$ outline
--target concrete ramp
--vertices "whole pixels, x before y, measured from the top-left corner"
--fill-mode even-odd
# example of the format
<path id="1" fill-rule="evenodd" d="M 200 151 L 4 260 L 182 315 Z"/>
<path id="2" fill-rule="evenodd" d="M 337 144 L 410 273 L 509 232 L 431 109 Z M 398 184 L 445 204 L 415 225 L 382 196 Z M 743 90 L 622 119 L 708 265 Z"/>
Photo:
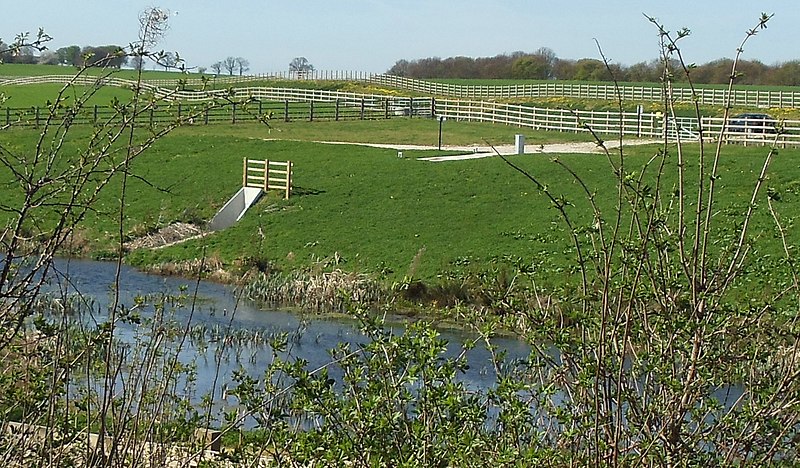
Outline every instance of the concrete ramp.
<path id="1" fill-rule="evenodd" d="M 243 187 L 224 205 L 209 223 L 208 228 L 213 231 L 218 231 L 230 227 L 242 218 L 246 211 L 251 206 L 259 199 L 263 192 L 261 188 L 247 187 Z"/>

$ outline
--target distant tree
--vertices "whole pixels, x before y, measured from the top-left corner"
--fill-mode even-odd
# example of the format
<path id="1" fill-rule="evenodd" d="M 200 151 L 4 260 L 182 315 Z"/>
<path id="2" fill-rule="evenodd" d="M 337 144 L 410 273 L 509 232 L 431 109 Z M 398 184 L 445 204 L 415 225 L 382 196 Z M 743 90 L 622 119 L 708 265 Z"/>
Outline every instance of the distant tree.
<path id="1" fill-rule="evenodd" d="M 81 66 L 83 62 L 82 58 L 81 49 L 78 45 L 72 45 L 67 47 L 63 47 L 56 50 L 56 54 L 58 57 L 59 63 L 63 65 Z"/>
<path id="2" fill-rule="evenodd" d="M 205 74 L 207 70 L 207 68 L 203 66 L 199 66 L 201 67 L 197 67 L 197 72 L 201 74 Z"/>
<path id="3" fill-rule="evenodd" d="M 0 63 L 7 61 L 11 63 L 16 62 L 18 57 L 22 57 L 29 56 L 33 57 L 36 52 L 41 52 L 47 49 L 46 43 L 53 39 L 45 33 L 43 29 L 39 29 L 38 34 L 33 38 L 28 32 L 24 33 L 18 34 L 12 42 L 7 43 L 0 39 Z M 35 59 L 31 62 L 35 63 Z"/>
<path id="4" fill-rule="evenodd" d="M 38 64 L 51 65 L 56 65 L 60 64 L 58 56 L 55 52 L 49 51 L 45 51 L 39 55 L 37 62 Z"/>
<path id="5" fill-rule="evenodd" d="M 789 86 L 800 86 L 800 60 L 794 60 L 778 64 L 770 70 L 768 74 L 768 79 L 771 84 Z"/>
<path id="6" fill-rule="evenodd" d="M 756 85 L 769 84 L 765 80 L 768 76 L 769 67 L 757 60 L 740 60 L 737 66 L 737 78 L 736 83 L 739 84 Z"/>
<path id="7" fill-rule="evenodd" d="M 218 75 L 221 74 L 223 67 L 223 63 L 220 61 L 213 63 L 210 67 L 213 72 Z"/>
<path id="8" fill-rule="evenodd" d="M 130 57 L 130 63 L 134 70 L 140 71 L 144 69 L 144 65 L 145 61 L 143 56 L 137 55 Z"/>
<path id="9" fill-rule="evenodd" d="M 648 83 L 658 82 L 661 78 L 663 66 L 659 60 L 653 60 L 648 62 L 640 62 L 626 68 L 624 72 L 624 81 L 633 82 L 650 82 Z"/>
<path id="10" fill-rule="evenodd" d="M 175 53 L 171 52 L 164 52 L 157 55 L 156 62 L 161 66 L 166 70 L 172 69 L 176 67 L 179 62 L 179 59 Z"/>
<path id="11" fill-rule="evenodd" d="M 38 51 L 30 46 L 21 46 L 3 56 L 3 61 L 7 63 L 28 64 L 33 64 L 37 62 L 37 58 L 34 54 Z"/>
<path id="12" fill-rule="evenodd" d="M 514 61 L 511 67 L 511 75 L 513 78 L 526 79 L 537 79 L 541 80 L 553 78 L 555 65 L 557 59 L 553 51 L 547 48 L 542 48 L 533 54 L 521 56 Z"/>
<path id="13" fill-rule="evenodd" d="M 222 63 L 223 68 L 227 71 L 229 75 L 233 75 L 237 68 L 237 60 L 235 57 L 229 56 Z"/>
<path id="14" fill-rule="evenodd" d="M 579 59 L 575 64 L 573 74 L 570 79 L 580 81 L 604 81 L 610 79 L 609 74 L 605 64 L 603 61 L 595 59 Z"/>
<path id="15" fill-rule="evenodd" d="M 555 67 L 558 59 L 553 50 L 543 46 L 532 54 L 526 55 L 521 55 L 513 61 L 511 68 L 511 76 L 515 78 L 536 79 L 553 79 Z"/>
<path id="16" fill-rule="evenodd" d="M 289 64 L 289 72 L 309 72 L 314 70 L 314 66 L 304 57 L 295 57 Z"/>
<path id="17" fill-rule="evenodd" d="M 249 61 L 244 58 L 240 57 L 236 57 L 235 59 L 236 63 L 236 67 L 238 70 L 238 74 L 241 76 L 245 72 L 249 70 Z"/>
<path id="18" fill-rule="evenodd" d="M 83 48 L 81 52 L 85 66 L 98 66 L 114 68 L 119 68 L 127 63 L 127 55 L 122 47 L 114 45 L 109 45 L 105 46 L 88 46 Z"/>
<path id="19" fill-rule="evenodd" d="M 401 59 L 396 62 L 388 71 L 387 69 L 387 74 L 403 77 L 407 76 L 410 66 L 409 60 Z"/>

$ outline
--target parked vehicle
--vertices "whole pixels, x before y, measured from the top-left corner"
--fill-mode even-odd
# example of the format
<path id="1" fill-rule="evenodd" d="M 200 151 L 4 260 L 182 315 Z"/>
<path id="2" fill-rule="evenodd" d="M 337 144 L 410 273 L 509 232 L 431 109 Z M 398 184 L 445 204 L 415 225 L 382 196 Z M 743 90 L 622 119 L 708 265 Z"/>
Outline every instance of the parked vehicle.
<path id="1" fill-rule="evenodd" d="M 747 133 L 777 133 L 776 126 L 777 122 L 774 118 L 767 114 L 761 113 L 743 113 L 732 117 L 729 122 L 728 127 L 728 131 L 732 132 Z"/>

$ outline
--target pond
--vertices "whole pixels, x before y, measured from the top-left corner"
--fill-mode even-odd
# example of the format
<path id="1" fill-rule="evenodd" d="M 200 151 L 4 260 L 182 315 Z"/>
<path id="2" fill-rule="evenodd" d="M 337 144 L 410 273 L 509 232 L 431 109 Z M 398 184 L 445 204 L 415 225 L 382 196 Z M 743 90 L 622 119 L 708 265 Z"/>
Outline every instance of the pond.
<path id="1" fill-rule="evenodd" d="M 195 365 L 194 380 L 196 399 L 211 393 L 216 408 L 227 408 L 234 398 L 226 398 L 226 389 L 234 387 L 233 373 L 242 370 L 254 378 L 260 378 L 273 356 L 268 340 L 283 333 L 287 335 L 290 352 L 282 355 L 306 360 L 308 369 L 317 369 L 331 361 L 330 351 L 343 343 L 354 345 L 368 341 L 356 320 L 341 318 L 335 319 L 310 316 L 279 310 L 264 310 L 254 303 L 238 299 L 234 288 L 223 284 L 147 274 L 122 264 L 119 285 L 119 303 L 131 308 L 139 296 L 176 295 L 183 291 L 189 296 L 188 305 L 175 309 L 171 318 L 179 334 L 186 327 L 190 337 L 179 347 L 177 339 L 173 345 L 181 362 Z M 91 302 L 91 311 L 83 322 L 94 324 L 107 320 L 117 267 L 115 262 L 58 259 L 48 289 L 71 295 L 79 294 Z M 468 389 L 480 391 L 490 388 L 496 381 L 491 354 L 483 342 L 465 352 L 468 367 L 458 378 Z M 525 358 L 531 350 L 523 341 L 508 338 L 497 338 L 491 343 L 505 352 L 508 359 Z M 447 357 L 453 357 L 462 351 L 462 343 L 475 337 L 464 331 L 442 329 L 439 336 L 448 342 Z M 115 335 L 123 342 L 132 343 L 143 338 L 142 325 L 126 321 L 119 324 Z M 404 333 L 403 323 L 387 325 L 392 333 Z M 151 307 L 141 315 L 153 314 Z"/>

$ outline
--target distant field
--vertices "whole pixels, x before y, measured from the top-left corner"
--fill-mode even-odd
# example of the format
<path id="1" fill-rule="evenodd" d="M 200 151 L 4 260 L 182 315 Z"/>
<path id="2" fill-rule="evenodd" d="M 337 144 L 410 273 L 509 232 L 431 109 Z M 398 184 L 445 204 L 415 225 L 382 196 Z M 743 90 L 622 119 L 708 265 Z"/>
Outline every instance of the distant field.
<path id="1" fill-rule="evenodd" d="M 0 77 L 16 77 L 33 76 L 56 75 L 73 75 L 79 70 L 71 66 L 48 65 L 8 64 L 0 64 Z M 201 74 L 193 73 L 183 73 L 176 71 L 143 70 L 143 75 L 148 79 L 179 79 L 183 77 L 199 77 Z M 116 76 L 121 78 L 134 79 L 137 75 L 137 71 L 130 69 L 124 69 L 120 70 L 114 70 Z M 91 75 L 99 75 L 107 73 L 110 70 L 105 70 L 98 68 L 88 68 L 85 72 Z"/>

